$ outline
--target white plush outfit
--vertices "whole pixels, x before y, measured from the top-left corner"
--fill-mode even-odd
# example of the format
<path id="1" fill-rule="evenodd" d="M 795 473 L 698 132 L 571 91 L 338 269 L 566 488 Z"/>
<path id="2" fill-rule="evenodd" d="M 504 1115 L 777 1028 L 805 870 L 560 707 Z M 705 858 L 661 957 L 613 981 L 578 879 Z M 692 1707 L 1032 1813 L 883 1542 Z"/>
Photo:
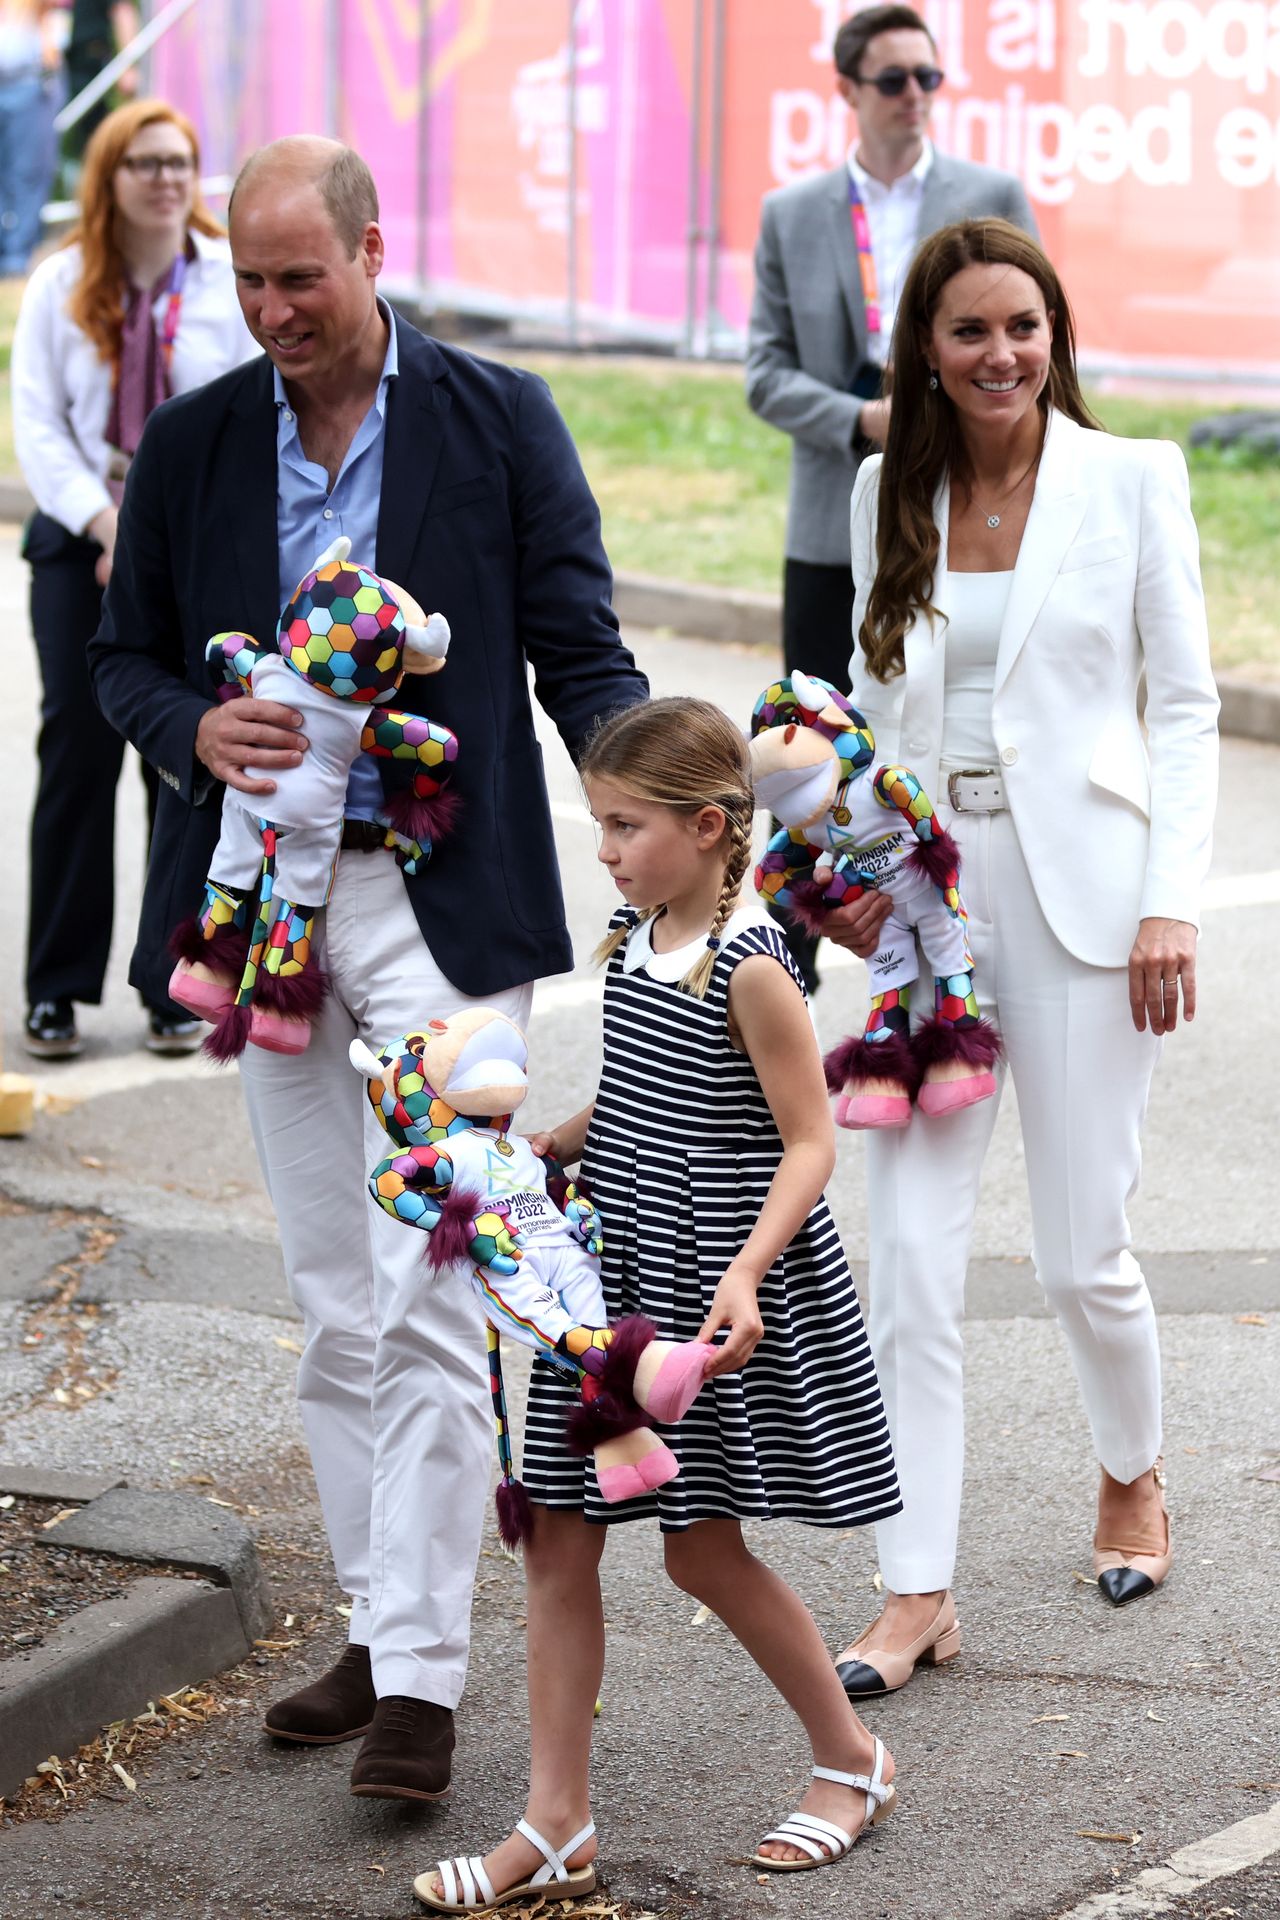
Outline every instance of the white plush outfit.
<path id="1" fill-rule="evenodd" d="M 1178 448 L 1091 432 L 1052 412 L 1017 564 L 999 602 L 991 659 L 990 738 L 1006 804 L 1001 811 L 951 813 L 942 803 L 948 769 L 973 764 L 975 705 L 960 728 L 947 689 L 947 622 L 915 619 L 904 638 L 905 671 L 884 684 L 871 678 L 860 651 L 852 658 L 852 696 L 884 752 L 913 766 L 958 843 L 980 1010 L 998 1024 L 1018 1101 L 1031 1207 L 1036 1275 L 1065 1335 L 1100 1463 L 1125 1484 L 1150 1469 L 1161 1447 L 1160 1359 L 1153 1304 L 1131 1246 L 1126 1207 L 1139 1179 L 1142 1125 L 1160 1041 L 1132 1026 L 1126 960 L 1145 916 L 1198 923 L 1198 893 L 1208 862 L 1216 782 L 1215 697 L 1185 465 Z M 961 1112 L 867 1135 L 872 1339 L 903 1489 L 903 1513 L 878 1525 L 880 1565 L 889 1589 L 908 1594 L 949 1587 L 955 1563 L 964 1451 L 963 1299 L 981 1169 L 1000 1095 Z M 879 456 L 864 463 L 852 501 L 856 634 L 875 572 Z M 948 616 L 972 604 L 963 577 L 940 572 L 933 599 Z M 948 553 L 948 488 L 934 502 L 943 563 Z M 1146 739 L 1138 724 L 1136 688 L 1146 673 Z"/>
<path id="2" fill-rule="evenodd" d="M 822 821 L 803 830 L 810 843 L 850 857 L 876 888 L 893 896 L 893 911 L 883 924 L 876 953 L 866 962 L 873 995 L 908 986 L 919 978 L 917 935 L 933 975 L 948 978 L 972 967 L 963 919 L 948 908 L 934 882 L 912 864 L 910 857 L 922 844 L 895 809 L 887 809 L 875 795 L 873 774 L 869 769 L 838 795 L 841 810 L 849 815 L 847 822 L 837 822 L 829 812 Z"/>
<path id="3" fill-rule="evenodd" d="M 493 1441 L 483 1321 L 465 1271 L 451 1268 L 432 1280 L 423 1273 L 423 1238 L 369 1203 L 366 1172 L 388 1149 L 348 1053 L 355 1037 L 373 1049 L 421 1024 L 424 1008 L 441 1019 L 476 1003 L 445 978 L 422 937 L 400 869 L 388 851 L 341 853 L 326 913 L 317 925 L 314 951 L 331 984 L 305 1053 L 286 1057 L 249 1045 L 238 1061 L 248 1116 L 276 1217 L 291 1294 L 304 1319 L 297 1394 L 339 1585 L 352 1600 L 349 1639 L 370 1646 L 375 1691 L 457 1705 L 467 1663 L 472 1585 L 481 1542 Z M 531 985 L 483 995 L 483 1002 L 526 1029 L 532 1005 Z"/>
<path id="4" fill-rule="evenodd" d="M 472 1282 L 488 1317 L 498 1330 L 553 1359 L 556 1342 L 573 1327 L 603 1328 L 608 1323 L 598 1264 L 545 1190 L 545 1169 L 522 1136 L 500 1134 L 494 1129 L 478 1128 L 451 1136 L 441 1145 L 453 1164 L 453 1188 L 479 1189 L 486 1201 L 506 1209 L 509 1229 L 520 1241 L 521 1255 L 515 1275 L 472 1272 Z"/>
<path id="5" fill-rule="evenodd" d="M 271 654 L 258 659 L 250 674 L 252 697 L 275 701 L 300 711 L 308 747 L 298 766 L 268 769 L 245 768 L 250 778 L 269 778 L 277 784 L 275 794 L 248 794 L 228 786 L 224 794 L 220 837 L 208 871 L 214 883 L 242 893 L 253 889 L 261 869 L 263 849 L 260 820 L 264 818 L 277 830 L 275 894 L 295 904 L 317 909 L 328 901 L 341 837 L 348 778 L 373 708 L 329 695 L 313 685 L 280 655 Z"/>

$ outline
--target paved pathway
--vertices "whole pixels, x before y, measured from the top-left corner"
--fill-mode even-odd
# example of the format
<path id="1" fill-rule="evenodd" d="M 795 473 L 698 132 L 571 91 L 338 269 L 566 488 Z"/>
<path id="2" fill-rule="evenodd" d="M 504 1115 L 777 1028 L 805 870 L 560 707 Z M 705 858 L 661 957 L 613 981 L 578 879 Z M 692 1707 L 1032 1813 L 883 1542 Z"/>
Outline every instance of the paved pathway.
<path id="1" fill-rule="evenodd" d="M 1169 1459 L 1179 1558 L 1175 1575 L 1156 1601 L 1113 1614 L 1086 1580 L 1094 1471 L 1061 1340 L 1036 1291 L 1014 1112 L 1002 1112 L 988 1166 L 971 1287 L 969 1481 L 959 1582 L 965 1655 L 867 1712 L 900 1764 L 901 1813 L 838 1870 L 761 1885 L 736 1861 L 800 1790 L 805 1758 L 793 1727 L 725 1632 L 664 1583 L 646 1530 L 621 1528 L 607 1560 L 610 1658 L 598 1736 L 598 1819 L 611 1894 L 670 1920 L 893 1915 L 895 1920 L 1031 1920 L 1159 1911 L 1154 1906 L 1080 1906 L 1273 1805 L 1279 1773 L 1274 1589 L 1280 1486 L 1258 1476 L 1280 1463 L 1280 1230 L 1275 1219 L 1280 1031 L 1271 995 L 1280 901 L 1280 751 L 1233 741 L 1225 750 L 1222 821 L 1203 944 L 1203 1017 L 1170 1047 L 1156 1086 L 1134 1231 L 1165 1319 Z M 134 1485 L 198 1484 L 249 1509 L 299 1646 L 224 1686 L 229 1711 L 151 1756 L 133 1794 L 0 1835 L 0 1915 L 80 1912 L 126 1920 L 252 1912 L 261 1920 L 407 1914 L 409 1877 L 439 1852 L 484 1848 L 518 1812 L 525 1753 L 520 1574 L 496 1556 L 484 1559 L 454 1798 L 426 1814 L 351 1798 L 344 1789 L 349 1752 L 276 1752 L 256 1730 L 262 1699 L 327 1661 L 341 1633 L 290 1388 L 296 1342 L 269 1215 L 248 1148 L 236 1079 L 140 1052 L 141 1017 L 123 976 L 138 881 L 142 788 L 128 779 L 118 824 L 124 899 L 107 1001 L 82 1019 L 89 1047 L 80 1063 L 35 1070 L 46 1102 L 27 1141 L 0 1143 L 0 1192 L 21 1210 L 0 1221 L 0 1456 L 74 1468 L 124 1467 Z M 11 908 L 0 920 L 7 1066 L 20 1068 L 21 936 L 35 687 L 19 614 L 25 585 L 12 534 L 0 529 L 0 617 L 18 628 L 0 684 L 0 881 Z M 589 1098 L 598 1046 L 599 985 L 586 966 L 539 989 L 532 1029 L 532 1126 Z M 833 1648 L 875 1609 L 873 1540 L 780 1527 L 766 1532 L 769 1556 L 803 1590 Z M 635 643 L 658 691 L 698 688 L 743 716 L 771 668 L 767 655 L 638 634 Z M 566 757 L 544 729 L 575 943 L 584 959 L 613 901 Z M 1229 1881 L 1187 1885 L 1168 1912 L 1280 1915 L 1274 1858 Z M 831 1194 L 855 1263 L 865 1258 L 862 1149 L 846 1136 Z M 844 1032 L 865 1004 L 862 969 L 836 964 L 816 1005 L 824 1042 Z M 49 1374 L 72 1359 L 91 1391 L 71 1405 L 54 1399 Z"/>

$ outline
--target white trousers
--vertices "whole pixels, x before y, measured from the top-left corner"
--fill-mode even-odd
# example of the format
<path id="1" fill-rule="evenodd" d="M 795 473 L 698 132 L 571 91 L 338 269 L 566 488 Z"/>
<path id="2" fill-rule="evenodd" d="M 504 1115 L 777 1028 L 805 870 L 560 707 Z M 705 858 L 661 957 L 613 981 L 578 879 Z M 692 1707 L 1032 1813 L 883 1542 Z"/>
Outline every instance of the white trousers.
<path id="1" fill-rule="evenodd" d="M 349 1639 L 370 1646 L 375 1691 L 455 1706 L 462 1692 L 469 1644 L 471 1600 L 485 1510 L 493 1436 L 482 1312 L 464 1274 L 425 1277 L 424 1238 L 376 1209 L 366 1189 L 367 1175 L 388 1148 L 347 1050 L 356 1035 L 374 1048 L 473 1002 L 443 977 L 422 938 L 399 870 L 389 852 L 343 852 L 320 930 L 319 955 L 332 987 L 306 1053 L 289 1058 L 249 1046 L 240 1060 L 250 1126 L 277 1219 L 290 1292 L 304 1319 L 303 1352 L 298 1371 L 299 1402 L 338 1580 L 352 1600 Z M 525 1028 L 532 1003 L 532 985 L 490 996 L 487 1002 Z"/>
<path id="2" fill-rule="evenodd" d="M 1140 1173 L 1140 1134 L 1160 1042 L 1132 1027 L 1125 970 L 1090 967 L 1059 944 L 1041 913 L 1008 812 L 947 818 L 963 856 L 962 881 L 980 1006 L 999 1025 L 1017 1096 L 1027 1170 L 1037 1278 L 1065 1333 L 1099 1460 L 1114 1478 L 1127 1483 L 1151 1467 L 1161 1448 L 1159 1340 L 1151 1300 L 1131 1246 L 1126 1209 Z M 962 1365 L 964 1287 L 982 1164 L 996 1119 L 997 1097 L 937 1120 L 915 1112 L 906 1130 L 867 1133 L 871 1334 L 905 1503 L 901 1514 L 876 1526 L 880 1565 L 886 1587 L 901 1594 L 946 1589 L 953 1578 L 962 1483 L 964 1436 Z"/>

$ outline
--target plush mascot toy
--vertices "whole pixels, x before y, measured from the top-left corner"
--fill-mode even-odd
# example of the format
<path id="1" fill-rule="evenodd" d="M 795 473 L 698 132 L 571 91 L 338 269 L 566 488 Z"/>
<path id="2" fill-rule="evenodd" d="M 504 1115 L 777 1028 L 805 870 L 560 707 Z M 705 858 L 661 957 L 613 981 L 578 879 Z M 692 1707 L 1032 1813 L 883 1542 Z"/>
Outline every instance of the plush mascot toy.
<path id="1" fill-rule="evenodd" d="M 829 683 L 797 672 L 765 689 L 753 712 L 750 750 L 756 799 L 782 823 L 754 874 L 757 890 L 812 931 L 821 932 L 826 913 L 870 888 L 891 893 L 895 909 L 881 929 L 878 951 L 868 963 L 873 997 L 864 1033 L 845 1041 L 826 1058 L 827 1083 L 838 1096 L 835 1119 L 847 1128 L 906 1126 L 913 1101 L 929 1116 L 947 1115 L 993 1095 L 993 1067 L 1001 1052 L 997 1031 L 978 1013 L 959 882 L 959 854 L 913 772 L 904 766 L 874 767 L 875 741 L 864 717 Z M 934 973 L 935 1011 L 913 1034 L 910 1029 L 910 988 L 919 976 L 916 936 Z"/>
<path id="2" fill-rule="evenodd" d="M 298 767 L 271 770 L 277 791 L 266 797 L 225 789 L 220 833 L 199 915 L 177 928 L 172 945 L 179 961 L 168 986 L 172 999 L 215 1025 L 204 1050 L 218 1061 L 237 1057 L 248 1043 L 290 1055 L 305 1050 L 327 983 L 312 954 L 316 916 L 328 898 L 340 845 L 347 783 L 352 764 L 362 751 L 392 763 L 392 787 L 377 820 L 406 871 L 415 872 L 452 819 L 453 796 L 444 791 L 457 755 L 457 739 L 448 728 L 390 706 L 403 674 L 432 674 L 444 664 L 450 632 L 442 615 L 426 617 L 409 593 L 349 560 L 350 541 L 336 540 L 301 582 L 280 618 L 274 651 L 244 633 L 221 633 L 208 642 L 207 655 L 225 701 L 249 694 L 299 709 L 309 746 Z"/>
<path id="3" fill-rule="evenodd" d="M 490 1364 L 501 1472 L 496 1502 L 502 1539 L 512 1548 L 528 1536 L 528 1500 L 514 1474 L 497 1334 L 504 1331 L 580 1382 L 582 1399 L 569 1418 L 568 1438 L 576 1453 L 593 1453 L 601 1494 L 611 1504 L 655 1489 L 679 1473 L 678 1459 L 651 1429 L 650 1422 L 676 1423 L 694 1402 L 714 1348 L 706 1342 L 672 1343 L 658 1339 L 652 1321 L 635 1314 L 609 1328 L 599 1276 L 600 1218 L 555 1164 L 537 1159 L 525 1139 L 509 1132 L 513 1111 L 525 1099 L 527 1047 L 519 1027 L 493 1009 L 472 1007 L 389 1044 L 378 1056 L 356 1040 L 350 1050 L 353 1064 L 367 1077 L 369 1101 L 393 1148 L 369 1176 L 370 1195 L 392 1218 L 429 1234 L 424 1260 L 429 1275 L 463 1265 L 487 1316 Z"/>

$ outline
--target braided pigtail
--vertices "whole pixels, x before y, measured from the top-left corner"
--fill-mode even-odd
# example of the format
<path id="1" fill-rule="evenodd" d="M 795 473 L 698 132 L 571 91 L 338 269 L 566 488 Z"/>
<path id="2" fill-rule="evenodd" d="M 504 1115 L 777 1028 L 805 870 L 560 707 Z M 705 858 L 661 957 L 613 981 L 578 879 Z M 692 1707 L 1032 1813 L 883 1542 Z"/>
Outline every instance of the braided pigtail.
<path id="1" fill-rule="evenodd" d="M 703 952 L 681 981 L 682 988 L 698 998 L 704 998 L 711 980 L 723 930 L 739 901 L 742 886 L 751 858 L 751 801 L 750 796 L 725 808 L 728 858 L 715 913 Z"/>
<path id="2" fill-rule="evenodd" d="M 597 946 L 592 956 L 594 965 L 604 965 L 625 944 L 636 927 L 654 916 L 657 908 L 647 908 L 640 910 L 630 910 L 618 926 L 609 931 Z"/>

